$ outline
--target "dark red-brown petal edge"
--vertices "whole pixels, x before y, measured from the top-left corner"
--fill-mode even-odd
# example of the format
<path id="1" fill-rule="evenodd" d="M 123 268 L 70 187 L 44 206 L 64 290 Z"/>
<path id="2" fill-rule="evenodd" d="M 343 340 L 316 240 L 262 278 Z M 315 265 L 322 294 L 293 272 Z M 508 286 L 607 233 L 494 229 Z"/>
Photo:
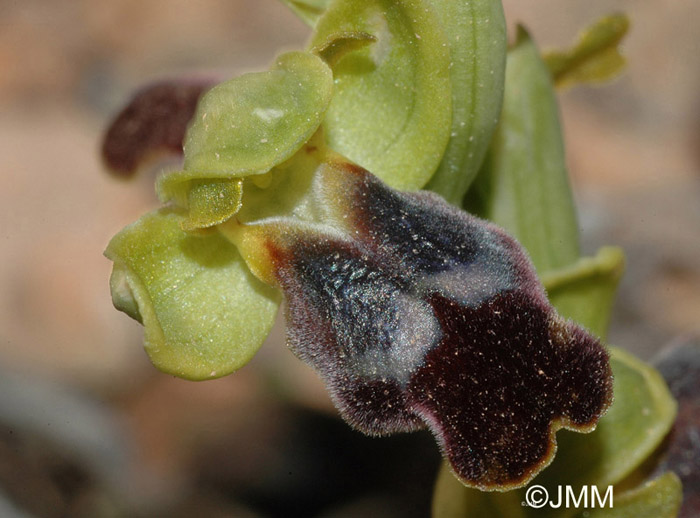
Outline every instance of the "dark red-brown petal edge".
<path id="1" fill-rule="evenodd" d="M 150 162 L 162 158 L 183 156 L 183 141 L 189 122 L 193 117 L 200 96 L 219 81 L 212 79 L 165 80 L 148 86 L 137 92 L 111 123 L 104 137 L 101 150 L 102 157 L 109 171 L 117 176 L 128 178 L 134 175 L 141 167 Z"/>

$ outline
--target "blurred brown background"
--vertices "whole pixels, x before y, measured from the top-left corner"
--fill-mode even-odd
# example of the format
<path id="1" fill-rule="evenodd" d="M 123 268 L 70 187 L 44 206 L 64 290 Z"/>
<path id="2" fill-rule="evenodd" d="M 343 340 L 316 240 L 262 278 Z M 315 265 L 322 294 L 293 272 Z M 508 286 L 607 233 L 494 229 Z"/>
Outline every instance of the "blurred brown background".
<path id="1" fill-rule="evenodd" d="M 101 254 L 111 235 L 157 204 L 149 175 L 127 184 L 111 178 L 102 170 L 97 151 L 103 127 L 134 89 L 154 79 L 213 71 L 233 75 L 267 65 L 279 50 L 303 46 L 309 30 L 275 0 L 114 0 L 100 3 L 83 0 L 0 0 L 0 365 L 0 517 L 77 516 L 361 516 L 425 516 L 438 454 L 426 434 L 378 440 L 365 439 L 334 419 L 334 413 L 315 375 L 284 349 L 280 326 L 250 366 L 225 379 L 192 384 L 155 372 L 141 347 L 141 328 L 112 307 L 107 285 L 111 265 Z M 575 88 L 560 95 L 569 161 L 587 254 L 606 244 L 619 244 L 626 249 L 628 263 L 611 329 L 611 341 L 648 359 L 670 343 L 700 332 L 700 41 L 695 26 L 700 18 L 700 3 L 694 0 L 655 1 L 649 0 L 505 0 L 509 28 L 523 22 L 543 48 L 569 46 L 578 30 L 604 14 L 622 9 L 632 18 L 632 29 L 623 45 L 630 64 L 621 79 L 600 88 Z"/>

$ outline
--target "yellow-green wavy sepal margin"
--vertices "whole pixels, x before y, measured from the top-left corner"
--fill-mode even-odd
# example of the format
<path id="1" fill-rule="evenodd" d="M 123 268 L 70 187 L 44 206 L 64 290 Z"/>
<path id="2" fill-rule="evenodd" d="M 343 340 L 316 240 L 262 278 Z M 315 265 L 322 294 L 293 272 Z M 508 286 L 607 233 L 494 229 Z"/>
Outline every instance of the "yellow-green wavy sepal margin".
<path id="1" fill-rule="evenodd" d="M 310 44 L 311 49 L 322 48 L 338 34 L 366 34 L 377 40 L 372 44 L 348 53 L 333 66 L 335 83 L 333 97 L 324 122 L 329 147 L 376 174 L 395 189 L 417 189 L 425 185 L 439 165 L 450 135 L 451 109 L 450 57 L 447 38 L 435 9 L 428 0 L 407 0 L 399 2 L 387 0 L 349 0 L 331 2 L 317 23 Z"/>
<path id="2" fill-rule="evenodd" d="M 145 326 L 144 346 L 154 365 L 162 371 L 187 379 L 198 380 L 214 378 L 228 374 L 246 364 L 260 347 L 271 329 L 280 300 L 279 292 L 263 284 L 252 275 L 234 245 L 213 230 L 203 236 L 194 236 L 182 230 L 181 225 L 185 218 L 182 213 L 171 209 L 161 209 L 145 215 L 115 235 L 104 254 L 115 263 L 110 283 L 114 305 Z"/>

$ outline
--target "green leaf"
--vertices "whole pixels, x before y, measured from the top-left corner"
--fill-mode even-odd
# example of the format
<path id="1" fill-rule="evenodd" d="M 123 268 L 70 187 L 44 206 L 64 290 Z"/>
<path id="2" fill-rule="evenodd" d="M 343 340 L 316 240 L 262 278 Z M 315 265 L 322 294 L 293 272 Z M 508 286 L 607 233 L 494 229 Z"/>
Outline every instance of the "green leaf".
<path id="1" fill-rule="evenodd" d="M 185 216 L 172 210 L 162 209 L 146 215 L 114 236 L 104 254 L 115 263 L 110 283 L 115 306 L 145 325 L 145 348 L 154 364 L 162 371 L 187 379 L 200 380 L 224 376 L 246 364 L 258 349 L 271 329 L 280 299 L 278 292 L 260 282 L 252 275 L 235 247 L 214 230 L 203 236 L 193 236 L 180 229 Z"/>
<path id="2" fill-rule="evenodd" d="M 438 193 L 451 203 L 459 205 L 481 166 L 490 143 L 500 114 L 503 97 L 506 54 L 506 25 L 500 0 L 458 1 L 432 0 L 431 4 L 440 16 L 442 25 L 448 37 L 450 58 L 450 76 L 452 87 L 452 118 L 450 139 L 439 167 L 425 187 Z"/>
<path id="3" fill-rule="evenodd" d="M 603 247 L 593 258 L 587 257 L 581 258 L 571 265 L 552 271 L 545 272 L 541 277 L 551 303 L 563 317 L 572 319 L 603 340 L 605 340 L 617 286 L 624 270 L 624 254 L 619 247 Z"/>
<path id="4" fill-rule="evenodd" d="M 508 53 L 506 68 L 505 91 L 502 115 L 485 163 L 465 201 L 467 209 L 495 222 L 515 237 L 528 251 L 539 274 L 575 263 L 579 256 L 577 221 L 566 169 L 563 143 L 556 100 L 549 72 L 541 58 L 537 48 L 524 30 L 520 28 L 517 43 Z"/>
<path id="5" fill-rule="evenodd" d="M 615 76 L 624 68 L 625 60 L 619 50 L 619 45 L 629 28 L 629 20 L 625 14 L 613 14 L 599 20 L 580 35 L 577 42 L 571 49 L 564 51 L 556 51 L 547 53 L 544 58 L 550 70 L 556 86 L 562 86 L 580 83 L 600 82 L 608 80 Z"/>
<path id="6" fill-rule="evenodd" d="M 657 371 L 621 349 L 611 347 L 611 364 L 613 368 L 615 401 L 605 416 L 601 418 L 595 431 L 589 434 L 582 434 L 563 431 L 557 434 L 558 449 L 554 461 L 532 482 L 546 487 L 550 495 L 557 494 L 557 487 L 561 485 L 572 485 L 575 494 L 579 494 L 582 485 L 596 485 L 601 488 L 618 483 L 631 473 L 656 449 L 670 429 L 675 417 L 676 405 L 665 383 Z M 448 476 L 441 473 L 435 495 L 434 508 L 453 508 L 458 504 L 461 508 L 443 516 L 479 516 L 478 506 L 488 509 L 505 510 L 499 514 L 492 512 L 491 516 L 510 516 L 509 512 L 515 512 L 515 502 L 525 501 L 524 489 L 506 493 L 473 494 L 479 491 L 464 487 L 459 491 L 457 485 L 459 481 L 442 480 Z M 532 517 L 563 516 L 563 511 L 546 508 L 528 510 L 527 515 Z"/>
<path id="7" fill-rule="evenodd" d="M 285 4 L 303 21 L 312 28 L 316 23 L 327 7 L 331 0 L 280 0 Z"/>
<path id="8" fill-rule="evenodd" d="M 346 33 L 366 33 L 376 38 L 376 43 L 347 54 L 333 67 L 334 93 L 324 124 L 329 146 L 380 177 L 393 187 L 401 189 L 417 189 L 425 185 L 435 171 L 442 157 L 450 135 L 451 107 L 450 59 L 447 38 L 441 26 L 440 18 L 427 0 L 348 0 L 332 2 L 318 22 L 310 44 L 310 48 L 319 48 L 336 35 Z"/>
<path id="9" fill-rule="evenodd" d="M 279 57 L 271 71 L 247 74 L 216 86 L 207 92 L 201 100 L 186 136 L 184 171 L 168 174 L 163 180 L 164 184 L 195 179 L 236 178 L 263 173 L 289 158 L 315 133 L 321 122 L 330 101 L 333 87 L 332 72 L 322 59 L 312 53 L 290 52 Z"/>
<path id="10" fill-rule="evenodd" d="M 613 506 L 604 508 L 592 509 L 580 514 L 580 518 L 675 518 L 680 508 L 682 496 L 681 482 L 673 472 L 667 472 L 662 475 L 638 488 L 615 496 Z"/>

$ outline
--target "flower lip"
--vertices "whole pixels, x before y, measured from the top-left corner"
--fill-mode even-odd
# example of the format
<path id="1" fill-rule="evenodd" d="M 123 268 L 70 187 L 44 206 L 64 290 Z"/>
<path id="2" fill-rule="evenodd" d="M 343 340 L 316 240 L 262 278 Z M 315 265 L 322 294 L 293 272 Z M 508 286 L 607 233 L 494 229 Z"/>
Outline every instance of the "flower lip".
<path id="1" fill-rule="evenodd" d="M 559 317 L 549 303 L 526 254 L 518 244 L 497 227 L 455 209 L 435 195 L 395 192 L 365 170 L 338 162 L 320 169 L 316 188 L 332 207 L 327 225 L 311 226 L 283 218 L 243 227 L 242 233 L 255 232 L 257 245 L 247 256 L 265 249 L 273 278 L 286 295 L 288 344 L 298 357 L 315 367 L 325 381 L 340 412 L 349 423 L 368 434 L 383 434 L 429 427 L 457 476 L 465 483 L 483 489 L 505 489 L 522 486 L 551 461 L 555 448 L 554 432 L 563 427 L 580 431 L 590 430 L 611 403 L 612 383 L 607 353 L 603 346 L 583 329 Z"/>

